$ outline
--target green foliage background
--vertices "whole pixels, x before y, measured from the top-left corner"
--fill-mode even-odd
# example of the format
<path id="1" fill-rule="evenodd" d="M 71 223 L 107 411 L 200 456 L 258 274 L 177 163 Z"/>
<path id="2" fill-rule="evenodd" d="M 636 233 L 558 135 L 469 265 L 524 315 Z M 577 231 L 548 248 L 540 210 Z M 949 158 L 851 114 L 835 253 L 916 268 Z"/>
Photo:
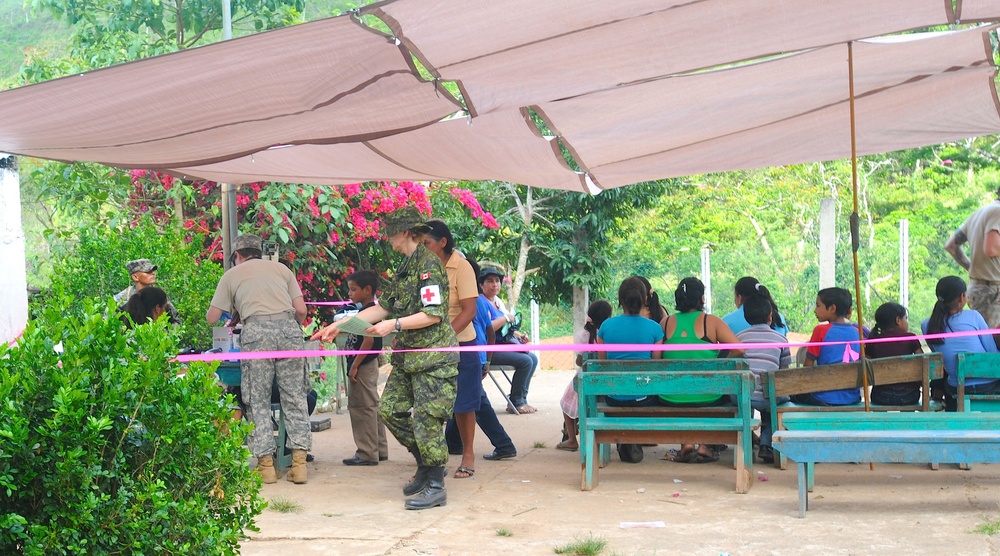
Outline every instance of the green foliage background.
<path id="1" fill-rule="evenodd" d="M 222 399 L 212 366 L 198 362 L 185 366 L 169 362 L 178 349 L 163 320 L 126 331 L 118 319 L 105 317 L 115 306 L 56 295 L 29 325 L 15 347 L 0 344 L 0 554 L 238 554 L 240 539 L 263 508 L 259 480 L 245 464 L 249 455 L 243 444 L 250 425 L 231 420 L 230 400 Z"/>
<path id="2" fill-rule="evenodd" d="M 165 290 L 181 316 L 182 326 L 178 333 L 182 347 L 211 348 L 211 329 L 204 317 L 217 284 L 223 272 L 221 265 L 202 259 L 203 237 L 174 227 L 158 227 L 147 217 L 131 228 L 97 226 L 81 229 L 77 234 L 56 243 L 53 266 L 59 270 L 52 275 L 51 284 L 30 306 L 36 316 L 47 308 L 57 295 L 69 295 L 81 300 L 95 299 L 102 304 L 112 296 L 132 284 L 124 266 L 127 261 L 146 257 L 158 266 L 157 286 Z"/>

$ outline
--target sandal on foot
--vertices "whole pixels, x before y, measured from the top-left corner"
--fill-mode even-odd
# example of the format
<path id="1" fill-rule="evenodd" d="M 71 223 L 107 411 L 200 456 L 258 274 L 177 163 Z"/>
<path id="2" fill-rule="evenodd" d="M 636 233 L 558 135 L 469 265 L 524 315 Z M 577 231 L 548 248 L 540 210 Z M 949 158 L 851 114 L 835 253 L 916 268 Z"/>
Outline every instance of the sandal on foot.
<path id="1" fill-rule="evenodd" d="M 565 451 L 574 452 L 578 451 L 579 447 L 578 445 L 568 445 L 565 441 L 557 444 L 556 449 Z"/>
<path id="2" fill-rule="evenodd" d="M 537 412 L 537 409 L 527 404 L 522 404 L 517 406 L 517 411 L 521 414 L 529 414 Z"/>
<path id="3" fill-rule="evenodd" d="M 474 477 L 475 473 L 475 470 L 464 466 L 459 466 L 456 470 L 453 478 L 457 479 Z"/>
<path id="4" fill-rule="evenodd" d="M 699 464 L 715 462 L 719 460 L 719 456 L 715 455 L 709 456 L 692 451 L 676 461 L 683 463 Z"/>

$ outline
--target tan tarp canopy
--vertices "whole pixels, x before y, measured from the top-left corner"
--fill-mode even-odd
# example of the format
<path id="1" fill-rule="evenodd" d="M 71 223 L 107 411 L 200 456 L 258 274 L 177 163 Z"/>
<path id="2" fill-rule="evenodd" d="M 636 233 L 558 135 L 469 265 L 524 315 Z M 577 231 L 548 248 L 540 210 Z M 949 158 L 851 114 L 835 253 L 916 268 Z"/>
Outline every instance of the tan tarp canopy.
<path id="1" fill-rule="evenodd" d="M 311 183 L 345 183 L 370 180 L 500 180 L 542 187 L 590 192 L 672 176 L 842 158 L 850 156 L 848 41 L 853 42 L 858 149 L 864 155 L 1000 132 L 1000 115 L 988 26 L 951 32 L 887 35 L 960 21 L 1000 22 L 1000 1 L 964 0 L 954 12 L 945 0 L 838 0 L 806 2 L 788 0 L 579 2 L 569 1 L 394 0 L 361 9 L 381 19 L 394 33 L 388 38 L 347 17 L 322 20 L 0 93 L 0 151 L 67 161 L 93 161 L 115 166 L 149 168 L 232 183 L 266 180 Z M 556 142 L 540 135 L 527 109 L 536 112 L 573 155 L 581 173 L 566 166 Z M 424 81 L 411 62 L 411 54 L 439 80 L 457 82 L 462 99 L 451 98 L 439 81 Z"/>

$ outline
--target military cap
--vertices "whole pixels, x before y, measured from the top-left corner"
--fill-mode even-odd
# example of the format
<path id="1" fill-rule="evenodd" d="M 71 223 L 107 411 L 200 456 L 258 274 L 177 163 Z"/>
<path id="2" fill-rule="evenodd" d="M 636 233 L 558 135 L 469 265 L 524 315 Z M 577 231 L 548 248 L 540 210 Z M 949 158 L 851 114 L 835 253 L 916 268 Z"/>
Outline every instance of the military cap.
<path id="1" fill-rule="evenodd" d="M 152 264 L 149 259 L 136 259 L 126 263 L 126 269 L 129 275 L 139 272 L 149 273 L 157 270 L 157 266 Z"/>
<path id="2" fill-rule="evenodd" d="M 484 267 L 481 271 L 479 275 L 479 281 L 482 282 L 489 276 L 494 275 L 502 279 L 505 275 L 501 271 L 496 268 L 492 267 Z"/>
<path id="3" fill-rule="evenodd" d="M 232 240 L 231 248 L 233 252 L 243 249 L 255 249 L 259 251 L 262 250 L 262 240 L 259 235 L 251 234 L 243 234 Z"/>
<path id="4" fill-rule="evenodd" d="M 382 217 L 383 230 L 387 238 L 407 230 L 414 230 L 420 232 L 425 232 L 430 231 L 430 227 L 424 222 L 424 219 L 416 208 L 412 206 L 404 206 L 393 211 Z"/>

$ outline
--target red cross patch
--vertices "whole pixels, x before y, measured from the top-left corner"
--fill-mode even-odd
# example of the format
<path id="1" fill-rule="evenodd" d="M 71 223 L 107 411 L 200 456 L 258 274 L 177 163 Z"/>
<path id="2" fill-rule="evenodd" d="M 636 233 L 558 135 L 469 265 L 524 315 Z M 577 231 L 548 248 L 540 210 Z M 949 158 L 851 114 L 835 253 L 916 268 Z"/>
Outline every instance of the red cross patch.
<path id="1" fill-rule="evenodd" d="M 432 306 L 441 305 L 442 301 L 439 285 L 429 285 L 421 288 L 420 293 L 421 302 L 423 306 Z"/>

